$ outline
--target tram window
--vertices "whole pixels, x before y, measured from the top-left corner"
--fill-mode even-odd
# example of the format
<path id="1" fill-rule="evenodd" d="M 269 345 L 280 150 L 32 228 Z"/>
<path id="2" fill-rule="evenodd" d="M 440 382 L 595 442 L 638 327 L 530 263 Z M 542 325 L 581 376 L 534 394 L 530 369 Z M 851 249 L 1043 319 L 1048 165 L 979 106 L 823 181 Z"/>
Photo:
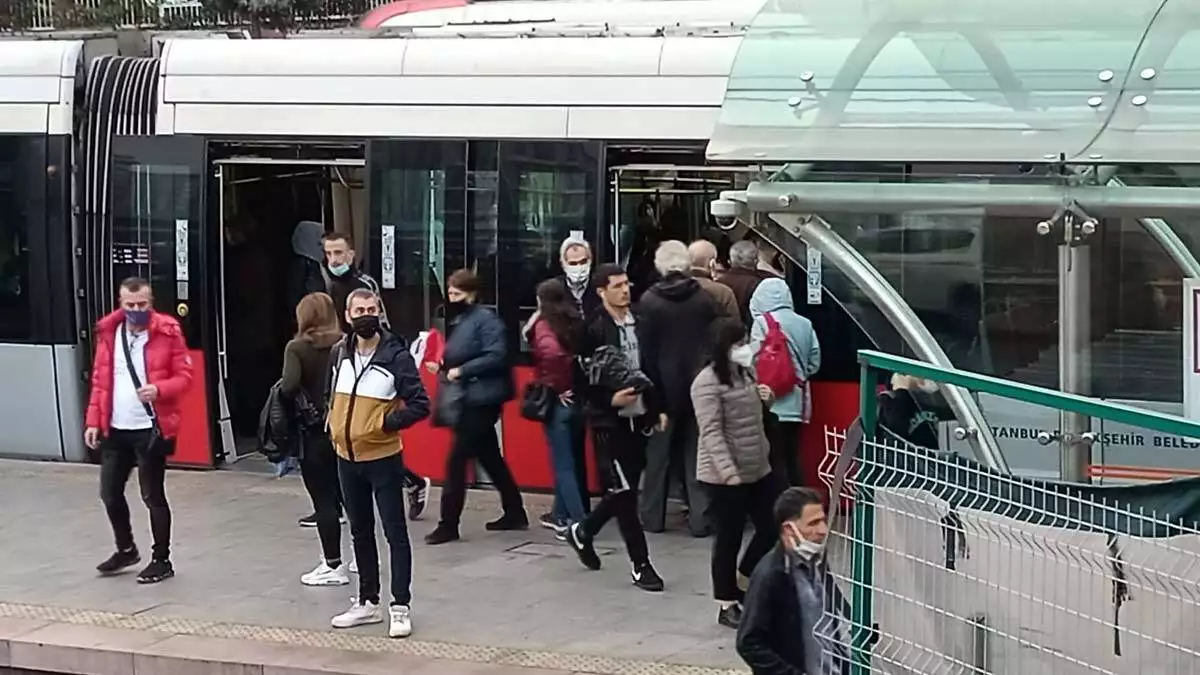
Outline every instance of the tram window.
<path id="1" fill-rule="evenodd" d="M 29 210 L 29 185 L 21 185 L 26 162 L 22 152 L 22 138 L 0 137 L 0 340 L 22 341 L 32 339 L 32 319 L 30 293 L 30 271 L 28 238 Z"/>

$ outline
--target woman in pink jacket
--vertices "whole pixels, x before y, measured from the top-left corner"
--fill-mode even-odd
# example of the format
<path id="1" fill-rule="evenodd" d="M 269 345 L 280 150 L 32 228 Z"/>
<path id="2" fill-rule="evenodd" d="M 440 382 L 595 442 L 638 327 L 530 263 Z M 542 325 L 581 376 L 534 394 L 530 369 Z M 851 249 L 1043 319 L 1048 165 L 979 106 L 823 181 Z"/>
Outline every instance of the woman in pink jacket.
<path id="1" fill-rule="evenodd" d="M 553 509 L 543 520 L 543 526 L 554 530 L 558 539 L 563 539 L 570 524 L 584 517 L 583 499 L 576 473 L 571 431 L 573 417 L 579 413 L 574 393 L 576 349 L 582 334 L 582 318 L 562 279 L 554 278 L 541 282 L 536 291 L 539 307 L 538 316 L 534 319 L 527 335 L 532 348 L 537 380 L 557 394 L 558 400 L 544 426 L 554 472 L 555 494 Z"/>

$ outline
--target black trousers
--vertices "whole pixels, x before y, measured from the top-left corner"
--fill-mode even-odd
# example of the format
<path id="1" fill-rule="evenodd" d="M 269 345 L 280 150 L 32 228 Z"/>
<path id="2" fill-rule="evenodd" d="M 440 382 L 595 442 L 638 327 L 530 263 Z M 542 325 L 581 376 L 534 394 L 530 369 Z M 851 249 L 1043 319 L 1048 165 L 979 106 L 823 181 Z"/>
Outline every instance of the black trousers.
<path id="1" fill-rule="evenodd" d="M 500 406 L 465 406 L 454 429 L 454 436 L 446 467 L 446 477 L 441 499 L 440 526 L 457 530 L 465 504 L 467 465 L 473 459 L 477 459 L 500 494 L 504 514 L 524 515 L 523 499 L 508 466 L 502 456 L 495 427 L 500 415 Z"/>
<path id="2" fill-rule="evenodd" d="M 714 599 L 726 602 L 741 602 L 744 596 L 737 583 L 737 572 L 749 577 L 758 563 L 773 547 L 777 537 L 773 513 L 774 504 L 782 488 L 773 472 L 757 482 L 743 485 L 708 485 L 715 531 L 711 559 L 711 574 Z M 739 562 L 745 525 L 748 517 L 753 525 L 754 533 Z"/>
<path id="3" fill-rule="evenodd" d="M 777 478 L 785 480 L 788 486 L 793 487 L 803 486 L 803 479 L 800 471 L 799 460 L 801 423 L 780 421 L 774 414 L 768 414 L 766 418 L 765 431 L 768 438 L 770 450 L 770 460 L 772 471 Z"/>
<path id="4" fill-rule="evenodd" d="M 168 561 L 170 557 L 171 513 L 165 492 L 165 474 L 167 455 L 161 451 L 149 452 L 152 430 L 126 430 L 112 429 L 101 445 L 100 495 L 113 531 L 116 548 L 122 552 L 136 548 L 131 526 L 131 516 L 125 493 L 127 482 L 134 468 L 138 469 L 138 482 L 142 500 L 148 509 L 153 539 L 153 560 Z M 174 444 L 173 438 L 162 443 Z"/>
<path id="5" fill-rule="evenodd" d="M 403 495 L 405 470 L 401 455 L 397 454 L 381 459 L 362 462 L 353 462 L 338 458 L 338 471 L 350 525 L 353 547 L 359 570 L 359 600 L 378 603 L 380 598 L 380 566 L 376 535 L 375 507 L 379 512 L 379 517 L 389 549 L 392 600 L 394 604 L 411 605 L 412 551 L 406 519 Z"/>
<path id="6" fill-rule="evenodd" d="M 343 503 L 338 470 L 337 456 L 331 441 L 322 428 L 316 428 L 305 431 L 302 441 L 304 445 L 301 455 L 301 473 L 304 485 L 312 501 L 323 558 L 332 566 L 341 561 L 341 531 L 340 518 Z"/>
<path id="7" fill-rule="evenodd" d="M 593 430 L 594 448 L 597 466 L 604 494 L 587 517 L 580 524 L 580 534 L 587 538 L 595 537 L 610 519 L 616 519 L 619 530 L 631 561 L 637 566 L 649 562 L 648 546 L 638 511 L 639 482 L 646 465 L 646 436 L 623 423 L 618 426 Z"/>

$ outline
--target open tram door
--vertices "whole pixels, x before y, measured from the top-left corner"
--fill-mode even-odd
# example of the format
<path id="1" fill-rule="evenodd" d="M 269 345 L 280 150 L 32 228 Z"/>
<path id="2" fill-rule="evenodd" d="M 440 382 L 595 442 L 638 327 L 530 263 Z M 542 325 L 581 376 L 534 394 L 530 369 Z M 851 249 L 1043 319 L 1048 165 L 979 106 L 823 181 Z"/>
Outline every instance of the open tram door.
<path id="1" fill-rule="evenodd" d="M 134 276 L 145 278 L 153 288 L 155 309 L 178 319 L 190 349 L 194 370 L 193 384 L 182 403 L 183 424 L 171 465 L 205 468 L 214 467 L 211 382 L 211 340 L 212 332 L 207 264 L 212 243 L 206 227 L 205 140 L 190 136 L 114 136 L 111 141 L 108 207 L 100 223 L 95 256 L 88 256 L 89 264 L 97 266 L 87 275 L 87 295 L 92 298 L 91 323 L 113 306 L 121 280 Z"/>

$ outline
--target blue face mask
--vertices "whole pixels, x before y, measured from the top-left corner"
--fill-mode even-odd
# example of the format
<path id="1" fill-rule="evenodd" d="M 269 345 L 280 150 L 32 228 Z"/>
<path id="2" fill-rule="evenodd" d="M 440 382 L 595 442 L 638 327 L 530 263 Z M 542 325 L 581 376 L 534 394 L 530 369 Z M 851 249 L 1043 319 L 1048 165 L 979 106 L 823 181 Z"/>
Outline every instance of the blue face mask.
<path id="1" fill-rule="evenodd" d="M 126 309 L 124 312 L 127 323 L 134 326 L 147 326 L 149 322 L 151 313 L 150 310 L 134 310 Z"/>
<path id="2" fill-rule="evenodd" d="M 343 276 L 350 271 L 350 265 L 345 263 L 335 265 L 330 265 L 329 270 L 332 275 L 339 277 Z"/>

